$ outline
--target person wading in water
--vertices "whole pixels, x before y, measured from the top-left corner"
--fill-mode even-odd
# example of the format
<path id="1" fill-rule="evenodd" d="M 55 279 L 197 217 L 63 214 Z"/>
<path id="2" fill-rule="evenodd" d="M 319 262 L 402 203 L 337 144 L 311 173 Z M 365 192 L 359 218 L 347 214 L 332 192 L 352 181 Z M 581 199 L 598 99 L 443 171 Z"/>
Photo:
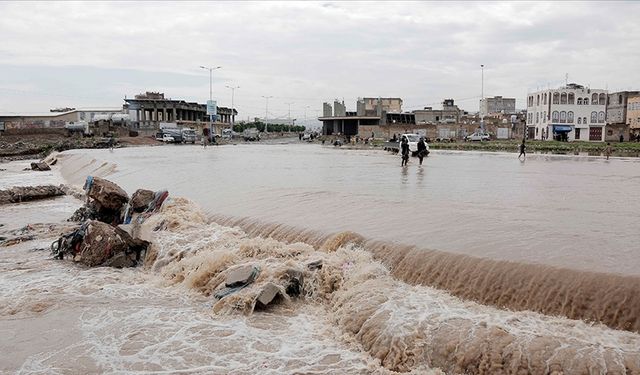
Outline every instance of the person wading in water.
<path id="1" fill-rule="evenodd" d="M 423 159 L 428 153 L 426 145 L 424 141 L 424 137 L 420 137 L 420 139 L 418 143 L 417 144 L 417 155 L 419 158 L 419 165 L 422 165 Z"/>
<path id="2" fill-rule="evenodd" d="M 520 153 L 518 157 L 519 160 L 522 157 L 526 159 L 526 152 L 525 139 L 523 138 L 522 142 L 519 146 Z"/>
<path id="3" fill-rule="evenodd" d="M 400 146 L 402 158 L 402 162 L 401 166 L 406 166 L 408 162 L 409 158 L 409 146 L 408 141 L 406 137 L 403 137 Z"/>

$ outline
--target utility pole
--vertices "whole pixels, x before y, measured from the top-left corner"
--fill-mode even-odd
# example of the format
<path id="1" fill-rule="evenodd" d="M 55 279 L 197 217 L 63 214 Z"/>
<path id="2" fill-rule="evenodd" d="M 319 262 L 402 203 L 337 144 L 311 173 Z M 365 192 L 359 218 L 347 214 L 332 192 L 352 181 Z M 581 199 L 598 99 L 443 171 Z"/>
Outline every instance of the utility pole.
<path id="1" fill-rule="evenodd" d="M 237 89 L 241 87 L 239 86 L 230 86 L 226 85 L 227 88 L 231 89 L 232 93 L 232 100 L 231 117 L 232 115 L 231 122 L 232 129 L 235 124 L 235 118 L 234 109 L 235 111 L 234 104 L 234 95 L 235 89 Z"/>
<path id="2" fill-rule="evenodd" d="M 265 125 L 264 129 L 265 135 L 268 131 L 267 126 L 268 106 L 268 100 L 271 98 L 273 98 L 273 96 L 261 96 L 266 99 L 265 115 L 264 122 L 265 120 Z"/>
<path id="3" fill-rule="evenodd" d="M 200 66 L 200 68 L 207 70 L 209 70 L 210 80 L 210 96 L 209 100 L 212 101 L 212 90 L 213 74 L 213 70 L 216 70 L 222 68 L 221 66 L 214 67 L 210 67 Z M 210 130 L 210 137 L 212 140 L 214 135 L 213 126 L 213 114 L 210 114 L 209 118 L 210 118 L 209 130 Z"/>

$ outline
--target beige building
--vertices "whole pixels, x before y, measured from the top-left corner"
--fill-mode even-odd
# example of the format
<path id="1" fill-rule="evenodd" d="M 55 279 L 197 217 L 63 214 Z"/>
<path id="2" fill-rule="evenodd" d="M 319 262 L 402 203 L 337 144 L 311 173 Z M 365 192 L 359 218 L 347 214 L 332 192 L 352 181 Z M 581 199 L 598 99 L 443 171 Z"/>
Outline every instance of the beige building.
<path id="1" fill-rule="evenodd" d="M 426 107 L 421 110 L 415 110 L 411 112 L 415 115 L 416 124 L 434 124 L 445 123 L 450 124 L 455 123 L 459 123 L 462 115 L 464 115 L 464 111 L 458 108 L 453 99 L 445 99 L 442 104 L 443 108 L 441 109 L 434 109 L 431 107 Z"/>
<path id="2" fill-rule="evenodd" d="M 630 96 L 627 99 L 627 113 L 626 120 L 629 127 L 630 134 L 637 136 L 640 134 L 640 94 L 636 95 Z"/>
<path id="3" fill-rule="evenodd" d="M 504 98 L 501 96 L 493 96 L 495 97 L 484 98 L 480 100 L 480 116 L 486 116 L 494 113 L 515 114 L 516 112 L 516 98 Z"/>

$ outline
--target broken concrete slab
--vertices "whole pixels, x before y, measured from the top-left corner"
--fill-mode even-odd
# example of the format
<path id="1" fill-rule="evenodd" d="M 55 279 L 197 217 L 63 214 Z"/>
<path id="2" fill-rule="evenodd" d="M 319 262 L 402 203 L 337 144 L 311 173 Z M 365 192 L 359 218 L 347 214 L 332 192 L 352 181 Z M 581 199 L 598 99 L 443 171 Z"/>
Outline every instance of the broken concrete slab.
<path id="1" fill-rule="evenodd" d="M 265 306 L 273 302 L 279 294 L 281 297 L 281 291 L 279 287 L 273 283 L 269 282 L 263 287 L 257 298 L 257 302 Z"/>
<path id="2" fill-rule="evenodd" d="M 116 254 L 127 251 L 127 243 L 116 231 L 114 227 L 99 221 L 92 220 L 87 223 L 84 237 L 80 246 L 78 254 L 75 254 L 74 261 L 84 264 L 91 267 L 100 265 Z"/>
<path id="3" fill-rule="evenodd" d="M 314 261 L 313 261 L 307 264 L 307 268 L 310 270 L 317 270 L 322 268 L 323 264 L 323 263 L 322 259 Z"/>
<path id="4" fill-rule="evenodd" d="M 65 192 L 60 187 L 52 185 L 43 185 L 39 186 L 15 187 L 7 190 L 0 190 L 0 204 L 16 203 L 20 202 L 44 199 L 65 195 Z"/>
<path id="5" fill-rule="evenodd" d="M 249 284 L 253 282 L 256 278 L 259 272 L 259 268 L 251 264 L 246 264 L 237 267 L 231 270 L 227 276 L 225 284 L 228 287 L 232 288 L 240 286 L 244 286 Z"/>

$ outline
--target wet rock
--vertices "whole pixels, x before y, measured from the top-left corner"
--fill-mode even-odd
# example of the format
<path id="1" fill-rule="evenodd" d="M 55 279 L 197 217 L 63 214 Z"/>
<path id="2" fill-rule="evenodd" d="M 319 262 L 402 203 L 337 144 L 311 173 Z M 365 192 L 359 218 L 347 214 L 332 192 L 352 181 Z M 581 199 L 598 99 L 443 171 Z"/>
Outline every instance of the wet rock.
<path id="1" fill-rule="evenodd" d="M 313 261 L 307 264 L 307 268 L 310 270 L 315 270 L 322 269 L 323 263 L 323 262 L 320 258 L 320 260 Z"/>
<path id="2" fill-rule="evenodd" d="M 120 268 L 135 267 L 138 261 L 131 256 L 123 252 L 119 253 L 108 259 L 100 265 L 109 267 Z"/>
<path id="3" fill-rule="evenodd" d="M 32 170 L 41 171 L 47 171 L 51 170 L 50 166 L 47 163 L 43 162 L 32 162 L 31 164 L 31 168 Z"/>
<path id="4" fill-rule="evenodd" d="M 0 204 L 16 203 L 19 202 L 35 200 L 44 199 L 65 195 L 65 192 L 59 187 L 51 185 L 40 185 L 42 186 L 28 187 L 16 187 L 6 190 L 0 190 Z"/>
<path id="5" fill-rule="evenodd" d="M 99 204 L 99 209 L 104 208 L 113 211 L 120 211 L 124 204 L 129 200 L 126 192 L 116 184 L 110 181 L 97 177 L 93 177 L 91 185 L 88 191 L 88 196 Z"/>
<path id="6" fill-rule="evenodd" d="M 155 192 L 144 189 L 137 189 L 132 196 L 130 203 L 131 209 L 135 212 L 139 212 L 137 213 L 143 212 L 154 199 Z"/>
<path id="7" fill-rule="evenodd" d="M 85 204 L 87 205 L 82 206 L 75 211 L 70 218 L 66 221 L 77 222 L 81 223 L 87 220 L 96 220 L 98 217 L 98 213 L 94 205 L 90 204 Z"/>
<path id="8" fill-rule="evenodd" d="M 259 269 L 251 264 L 245 264 L 247 265 L 242 265 L 231 270 L 227 276 L 225 284 L 228 287 L 233 288 L 241 286 L 245 286 L 253 282 L 259 273 Z"/>
<path id="9" fill-rule="evenodd" d="M 303 284 L 304 278 L 302 270 L 292 269 L 287 269 L 285 272 L 284 277 L 287 283 L 286 292 L 289 296 L 299 296 L 303 289 Z"/>
<path id="10" fill-rule="evenodd" d="M 271 303 L 275 300 L 277 296 L 281 296 L 281 291 L 278 286 L 270 282 L 265 285 L 260 293 L 257 298 L 257 302 L 265 306 Z"/>
<path id="11" fill-rule="evenodd" d="M 91 267 L 101 265 L 116 254 L 125 253 L 127 249 L 126 241 L 116 232 L 115 228 L 107 224 L 93 220 L 88 222 L 83 240 L 80 246 L 79 253 L 74 257 L 74 261 L 84 264 Z"/>

